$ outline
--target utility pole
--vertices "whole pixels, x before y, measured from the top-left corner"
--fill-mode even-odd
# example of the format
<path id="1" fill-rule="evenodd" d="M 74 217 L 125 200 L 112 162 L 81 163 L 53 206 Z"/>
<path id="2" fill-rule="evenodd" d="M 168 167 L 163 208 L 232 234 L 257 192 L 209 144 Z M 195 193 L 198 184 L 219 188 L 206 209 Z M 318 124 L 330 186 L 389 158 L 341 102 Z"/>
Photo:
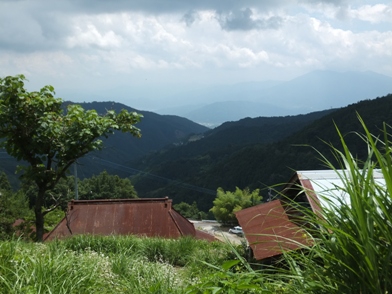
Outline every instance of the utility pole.
<path id="1" fill-rule="evenodd" d="M 74 166 L 74 173 L 75 185 L 74 183 L 75 187 L 75 200 L 78 200 L 78 185 L 77 170 L 77 165 L 75 161 Z"/>

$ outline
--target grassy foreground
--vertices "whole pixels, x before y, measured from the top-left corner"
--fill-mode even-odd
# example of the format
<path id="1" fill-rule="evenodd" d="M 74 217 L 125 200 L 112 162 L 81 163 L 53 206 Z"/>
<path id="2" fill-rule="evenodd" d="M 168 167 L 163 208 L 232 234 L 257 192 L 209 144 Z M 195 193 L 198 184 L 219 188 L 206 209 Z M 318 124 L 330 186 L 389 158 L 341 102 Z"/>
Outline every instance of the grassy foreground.
<path id="1" fill-rule="evenodd" d="M 203 262 L 218 265 L 234 257 L 230 246 L 220 242 L 210 243 L 190 238 L 183 238 L 176 240 L 170 240 L 155 238 L 139 238 L 131 236 L 119 237 L 76 236 L 70 239 L 45 243 L 27 243 L 20 240 L 0 242 L 0 293 L 146 293 L 185 293 L 188 286 L 197 282 L 200 276 L 206 276 L 213 270 L 205 267 Z"/>

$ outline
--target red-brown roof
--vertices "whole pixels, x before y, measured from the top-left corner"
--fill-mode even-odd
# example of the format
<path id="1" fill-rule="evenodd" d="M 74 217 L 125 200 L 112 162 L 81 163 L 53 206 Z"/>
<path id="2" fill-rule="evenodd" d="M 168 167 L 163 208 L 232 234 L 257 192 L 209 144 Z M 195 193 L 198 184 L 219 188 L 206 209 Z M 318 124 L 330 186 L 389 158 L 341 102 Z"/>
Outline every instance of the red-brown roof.
<path id="1" fill-rule="evenodd" d="M 203 232 L 199 232 L 194 228 L 193 224 L 172 208 L 172 200 L 165 198 L 141 198 L 139 199 L 90 200 L 74 200 L 69 203 L 67 216 L 57 225 L 53 231 L 49 233 L 45 240 L 51 240 L 57 238 L 62 238 L 77 234 L 118 235 L 126 235 L 130 234 L 151 237 L 177 238 L 183 236 L 191 236 L 212 241 L 214 237 Z"/>
<path id="2" fill-rule="evenodd" d="M 237 212 L 236 216 L 244 232 L 249 244 L 253 251 L 253 254 L 256 260 L 259 260 L 278 255 L 282 253 L 282 250 L 291 250 L 300 248 L 302 245 L 307 243 L 303 229 L 292 222 L 285 211 L 284 204 L 281 200 L 275 200 L 270 202 L 251 207 Z"/>

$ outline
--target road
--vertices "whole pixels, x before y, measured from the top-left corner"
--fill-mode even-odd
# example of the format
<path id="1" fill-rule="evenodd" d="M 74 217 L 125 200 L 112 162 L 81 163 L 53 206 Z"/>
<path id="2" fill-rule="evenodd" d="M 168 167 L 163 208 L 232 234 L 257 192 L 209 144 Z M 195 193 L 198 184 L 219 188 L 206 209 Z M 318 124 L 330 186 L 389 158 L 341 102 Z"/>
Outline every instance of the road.
<path id="1" fill-rule="evenodd" d="M 195 221 L 191 220 L 191 221 L 194 225 L 196 229 L 203 231 L 210 234 L 214 236 L 218 239 L 224 242 L 228 241 L 236 245 L 242 244 L 240 243 L 245 240 L 244 238 L 228 232 L 228 231 L 230 227 L 223 226 L 219 223 L 215 221 Z"/>

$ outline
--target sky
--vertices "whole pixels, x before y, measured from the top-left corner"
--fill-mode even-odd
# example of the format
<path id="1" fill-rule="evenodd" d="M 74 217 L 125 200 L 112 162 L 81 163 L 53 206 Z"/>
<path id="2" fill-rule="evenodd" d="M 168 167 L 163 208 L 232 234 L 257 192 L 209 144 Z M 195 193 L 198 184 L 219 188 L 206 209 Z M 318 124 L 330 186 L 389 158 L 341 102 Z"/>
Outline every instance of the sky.
<path id="1" fill-rule="evenodd" d="M 76 102 L 91 101 L 116 101 L 141 110 L 149 110 L 169 103 L 169 97 L 177 93 L 184 93 L 205 87 L 254 81 L 289 80 L 314 70 L 351 71 L 372 71 L 392 77 L 392 0 L 191 0 L 0 0 L 0 77 L 23 73 L 29 81 L 26 86 L 31 90 L 37 90 L 46 84 L 54 85 L 58 97 Z M 184 103 L 189 102 L 184 94 Z"/>

